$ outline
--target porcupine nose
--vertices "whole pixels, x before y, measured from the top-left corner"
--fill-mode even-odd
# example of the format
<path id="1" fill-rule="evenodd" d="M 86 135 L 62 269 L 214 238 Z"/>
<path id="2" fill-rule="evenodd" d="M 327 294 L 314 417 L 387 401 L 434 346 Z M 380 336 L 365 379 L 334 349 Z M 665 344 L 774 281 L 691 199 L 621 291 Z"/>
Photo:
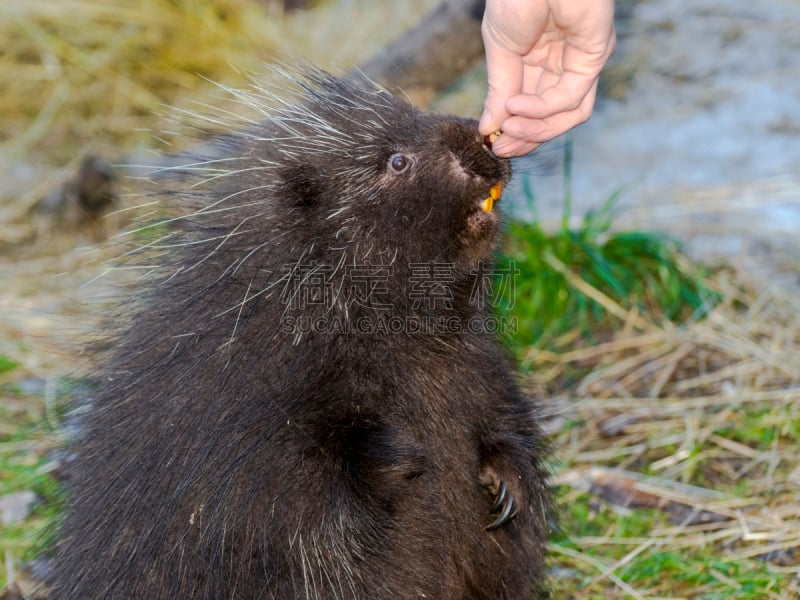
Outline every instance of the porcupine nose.
<path id="1" fill-rule="evenodd" d="M 459 160 L 463 168 L 472 175 L 480 177 L 488 181 L 492 186 L 498 182 L 506 182 L 510 175 L 510 165 L 508 160 L 494 155 L 484 141 L 477 128 L 477 121 L 471 120 L 452 120 L 445 124 L 442 131 L 442 142 Z"/>

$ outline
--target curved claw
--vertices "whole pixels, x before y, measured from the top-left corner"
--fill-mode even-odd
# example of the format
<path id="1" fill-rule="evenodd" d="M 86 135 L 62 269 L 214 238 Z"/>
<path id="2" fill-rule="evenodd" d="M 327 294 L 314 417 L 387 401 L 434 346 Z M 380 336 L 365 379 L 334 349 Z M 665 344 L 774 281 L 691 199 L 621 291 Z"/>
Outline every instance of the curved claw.
<path id="1" fill-rule="evenodd" d="M 485 527 L 485 531 L 492 531 L 502 526 L 511 520 L 517 513 L 513 496 L 508 492 L 508 488 L 501 479 L 498 489 L 497 498 L 490 511 L 493 513 L 502 507 L 502 511 L 494 521 Z"/>
<path id="2" fill-rule="evenodd" d="M 504 503 L 508 489 L 504 481 L 502 479 L 499 484 L 498 489 L 496 500 L 490 509 L 490 513 L 494 513 L 498 511 L 504 504 Z M 513 503 L 513 497 L 512 500 Z"/>

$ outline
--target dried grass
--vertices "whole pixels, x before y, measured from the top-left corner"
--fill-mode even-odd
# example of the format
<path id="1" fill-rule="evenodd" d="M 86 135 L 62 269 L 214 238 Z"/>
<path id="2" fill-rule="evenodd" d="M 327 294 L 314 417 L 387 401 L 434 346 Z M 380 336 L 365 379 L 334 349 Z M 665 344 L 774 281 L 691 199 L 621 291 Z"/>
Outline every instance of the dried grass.
<path id="1" fill-rule="evenodd" d="M 559 354 L 538 351 L 528 356 L 535 369 L 529 386 L 545 393 L 554 416 L 550 424 L 561 466 L 556 482 L 593 493 L 624 512 L 644 507 L 662 509 L 674 523 L 651 530 L 646 537 L 584 536 L 576 540 L 584 552 L 556 546 L 555 552 L 592 570 L 594 583 L 605 582 L 629 597 L 657 597 L 657 589 L 644 592 L 623 581 L 616 572 L 653 548 L 682 550 L 696 547 L 736 559 L 766 557 L 774 569 L 800 574 L 796 549 L 800 544 L 800 413 L 800 298 L 772 289 L 754 293 L 721 279 L 726 298 L 704 321 L 677 326 L 651 322 L 642 314 L 627 312 L 594 289 L 591 296 L 619 318 L 619 327 L 611 341 L 579 348 L 580 333 L 567 334 L 575 349 Z M 219 0 L 212 4 L 160 0 L 91 2 L 81 0 L 0 2 L 0 106 L 1 222 L 5 223 L 0 240 L 10 247 L 34 226 L 26 216 L 31 205 L 74 171 L 74 164 L 88 148 L 112 148 L 116 157 L 162 126 L 166 105 L 186 108 L 178 98 L 190 95 L 197 103 L 210 102 L 217 89 L 200 76 L 234 86 L 258 66 L 264 53 L 276 47 L 289 56 L 305 42 L 305 56 L 328 67 L 325 56 L 337 42 L 306 35 L 324 22 L 361 23 L 361 30 L 375 30 L 373 43 L 348 32 L 333 60 L 345 65 L 367 56 L 387 35 L 376 18 L 365 22 L 364 2 L 339 2 L 317 12 L 282 21 L 249 0 Z M 97 310 L 80 286 L 96 276 L 110 248 L 53 229 L 52 223 L 44 226 L 37 247 L 16 249 L 0 259 L 0 354 L 19 362 L 20 368 L 0 378 L 2 385 L 26 376 L 51 381 L 75 370 L 80 348 L 72 341 L 93 324 L 89 314 Z M 52 397 L 48 392 L 40 404 L 3 397 L 5 413 L 13 422 L 47 417 Z M 412 23 L 434 0 L 398 5 L 391 16 L 394 30 Z M 587 550 L 622 545 L 628 550 L 616 561 L 601 560 Z M 565 385 L 565 375 L 578 369 L 585 373 L 577 385 Z M 763 598 L 791 598 L 767 589 Z M 718 581 L 729 579 L 725 573 L 715 572 Z"/>
<path id="2" fill-rule="evenodd" d="M 664 512 L 665 520 L 640 537 L 621 536 L 616 532 L 572 537 L 579 550 L 557 545 L 552 549 L 556 557 L 580 566 L 591 574 L 585 587 L 599 586 L 609 598 L 691 597 L 671 588 L 643 590 L 624 580 L 618 572 L 655 551 L 700 552 L 730 560 L 756 559 L 767 562 L 773 571 L 800 575 L 796 551 L 800 544 L 800 360 L 800 298 L 774 288 L 755 293 L 742 289 L 722 275 L 717 282 L 726 298 L 705 320 L 677 326 L 651 322 L 642 314 L 626 314 L 612 340 L 558 354 L 540 352 L 532 357 L 535 367 L 528 386 L 547 394 L 559 470 L 554 483 L 574 488 L 561 499 L 565 504 L 587 492 L 625 515 L 647 508 Z M 111 249 L 69 249 L 64 235 L 61 250 L 46 257 L 33 257 L 19 264 L 14 285 L 0 293 L 0 353 L 23 362 L 25 373 L 51 379 L 76 357 L 62 341 L 77 334 L 75 322 L 91 323 L 79 285 L 94 276 Z M 22 405 L 5 409 L 41 418 L 47 416 L 47 406 Z M 793 590 L 765 590 L 763 598 L 793 598 Z M 584 374 L 579 382 L 564 386 L 564 374 L 579 368 Z M 721 583 L 729 576 L 720 571 L 713 576 Z"/>
<path id="3" fill-rule="evenodd" d="M 800 493 L 800 297 L 772 288 L 755 294 L 724 280 L 719 281 L 727 298 L 705 320 L 678 326 L 647 323 L 642 315 L 631 316 L 611 341 L 557 355 L 541 352 L 531 358 L 536 366 L 531 386 L 557 395 L 550 407 L 557 415 L 554 422 L 556 454 L 562 469 L 555 482 L 575 488 L 562 500 L 568 505 L 579 491 L 591 493 L 623 511 L 651 508 L 661 509 L 673 524 L 651 530 L 646 538 L 577 536 L 572 541 L 584 550 L 623 545 L 631 548 L 622 561 L 610 563 L 597 560 L 597 552 L 585 553 L 559 547 L 555 549 L 599 571 L 590 584 L 605 579 L 631 597 L 654 597 L 624 585 L 614 573 L 641 551 L 694 549 L 732 560 L 755 558 L 767 561 L 772 570 L 800 575 Z M 561 387 L 564 373 L 580 367 L 586 375 L 571 389 Z M 795 589 L 764 597 L 795 598 Z"/>
<path id="4" fill-rule="evenodd" d="M 97 153 L 112 160 L 120 160 L 139 146 L 169 151 L 162 137 L 172 131 L 176 114 L 230 106 L 217 86 L 245 87 L 250 77 L 260 77 L 265 60 L 306 60 L 336 71 L 364 60 L 386 43 L 386 22 L 396 34 L 413 25 L 438 0 L 414 0 L 401 4 L 383 5 L 360 0 L 327 0 L 314 10 L 281 15 L 271 0 L 217 0 L 208 3 L 185 0 L 27 0 L 20 2 L 0 2 L 0 178 L 0 222 L 22 221 L 31 207 L 68 178 L 86 153 Z"/>

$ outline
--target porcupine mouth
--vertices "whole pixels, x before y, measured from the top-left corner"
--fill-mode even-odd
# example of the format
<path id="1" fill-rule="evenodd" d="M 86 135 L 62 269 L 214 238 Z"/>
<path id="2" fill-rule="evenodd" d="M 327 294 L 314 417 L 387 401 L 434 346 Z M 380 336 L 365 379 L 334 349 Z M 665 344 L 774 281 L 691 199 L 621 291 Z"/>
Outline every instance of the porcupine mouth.
<path id="1" fill-rule="evenodd" d="M 499 200 L 502 192 L 503 186 L 502 182 L 496 182 L 489 190 L 489 194 L 484 198 L 475 202 L 472 206 L 470 212 L 470 219 L 478 223 L 488 220 L 491 221 L 497 219 L 494 213 L 495 205 Z"/>
<path id="2" fill-rule="evenodd" d="M 467 236 L 475 242 L 480 240 L 493 239 L 497 229 L 498 217 L 495 210 L 495 204 L 500 198 L 503 186 L 502 182 L 498 182 L 491 186 L 488 196 L 480 200 L 474 202 L 467 218 Z"/>
<path id="3" fill-rule="evenodd" d="M 491 213 L 494 207 L 494 203 L 500 199 L 502 192 L 503 186 L 502 182 L 497 182 L 489 189 L 489 196 L 484 199 L 480 202 L 480 209 L 486 213 Z"/>

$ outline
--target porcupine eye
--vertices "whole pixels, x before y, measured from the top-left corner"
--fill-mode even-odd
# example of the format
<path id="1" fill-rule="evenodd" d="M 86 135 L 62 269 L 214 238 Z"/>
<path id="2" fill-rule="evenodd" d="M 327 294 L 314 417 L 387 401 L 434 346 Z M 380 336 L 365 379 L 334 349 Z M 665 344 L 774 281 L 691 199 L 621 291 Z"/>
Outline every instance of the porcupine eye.
<path id="1" fill-rule="evenodd" d="M 413 162 L 412 159 L 400 153 L 396 153 L 389 158 L 388 164 L 391 171 L 395 174 L 399 174 L 407 170 Z"/>

